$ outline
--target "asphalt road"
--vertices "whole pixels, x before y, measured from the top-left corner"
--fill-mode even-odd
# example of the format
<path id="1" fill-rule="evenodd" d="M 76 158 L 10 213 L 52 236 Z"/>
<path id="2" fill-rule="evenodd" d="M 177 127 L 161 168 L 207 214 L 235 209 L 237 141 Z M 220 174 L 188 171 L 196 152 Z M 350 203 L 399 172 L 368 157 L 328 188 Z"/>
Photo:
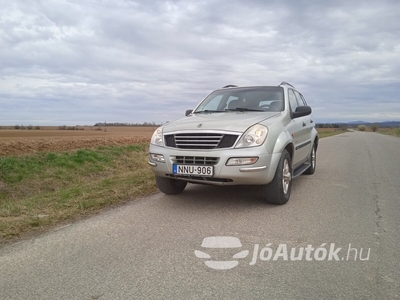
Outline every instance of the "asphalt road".
<path id="1" fill-rule="evenodd" d="M 373 133 L 350 132 L 321 140 L 317 156 L 317 172 L 310 176 L 304 175 L 294 180 L 291 199 L 285 206 L 274 206 L 263 203 L 261 188 L 245 187 L 223 188 L 191 185 L 179 196 L 168 196 L 158 193 L 90 218 L 59 228 L 41 236 L 2 247 L 0 251 L 0 299 L 318 299 L 395 299 L 400 297 L 400 139 Z M 206 248 L 201 246 L 204 237 L 225 236 L 239 238 L 242 248 Z M 236 261 L 239 265 L 227 270 L 220 270 L 221 264 L 215 263 L 213 269 L 206 265 L 207 261 Z M 228 239 L 207 239 L 219 243 L 212 246 L 228 247 Z M 209 254 L 211 258 L 196 258 L 195 249 Z M 235 254 L 247 250 L 247 257 L 233 258 Z"/>

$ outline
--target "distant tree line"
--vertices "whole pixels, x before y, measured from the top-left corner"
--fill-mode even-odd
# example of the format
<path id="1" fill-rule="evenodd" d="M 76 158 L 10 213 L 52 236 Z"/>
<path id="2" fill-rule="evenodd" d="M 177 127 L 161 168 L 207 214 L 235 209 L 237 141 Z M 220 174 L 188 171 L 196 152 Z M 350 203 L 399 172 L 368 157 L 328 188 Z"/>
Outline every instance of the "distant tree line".
<path id="1" fill-rule="evenodd" d="M 30 125 L 25 126 L 23 125 L 18 125 L 18 124 L 14 126 L 14 129 L 18 129 L 25 130 L 23 129 L 33 130 L 31 129 L 40 130 L 41 128 L 41 127 L 37 125 L 36 126 Z"/>
<path id="2" fill-rule="evenodd" d="M 100 123 L 95 123 L 94 127 L 95 126 L 161 126 L 161 124 L 157 124 L 154 122 L 133 123 L 129 123 L 111 122 L 98 122 Z"/>
<path id="3" fill-rule="evenodd" d="M 58 129 L 61 130 L 84 130 L 84 128 L 79 126 L 71 126 L 61 125 L 63 126 L 59 126 Z"/>
<path id="4" fill-rule="evenodd" d="M 316 128 L 335 128 L 335 130 L 340 130 L 347 131 L 348 127 L 347 124 L 333 123 L 319 123 L 321 124 L 316 124 Z"/>
<path id="5" fill-rule="evenodd" d="M 320 124 L 316 124 L 316 128 L 341 128 L 342 125 L 343 127 L 343 124 L 333 123 L 318 123 Z"/>

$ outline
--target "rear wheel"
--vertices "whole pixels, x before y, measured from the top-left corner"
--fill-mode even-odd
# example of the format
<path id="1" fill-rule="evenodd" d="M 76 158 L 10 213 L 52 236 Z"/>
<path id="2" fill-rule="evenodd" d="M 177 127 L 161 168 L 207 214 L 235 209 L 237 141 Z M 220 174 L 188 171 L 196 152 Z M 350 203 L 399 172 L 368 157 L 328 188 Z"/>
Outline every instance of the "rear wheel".
<path id="1" fill-rule="evenodd" d="M 178 180 L 156 176 L 156 183 L 160 191 L 168 195 L 173 195 L 180 194 L 185 188 L 188 182 L 184 181 Z"/>
<path id="2" fill-rule="evenodd" d="M 316 167 L 316 151 L 315 144 L 314 144 L 311 151 L 310 155 L 310 159 L 309 159 L 311 164 L 309 168 L 303 173 L 309 175 L 314 174 Z"/>
<path id="3" fill-rule="evenodd" d="M 291 188 L 292 184 L 292 167 L 291 158 L 287 150 L 283 150 L 282 154 L 275 173 L 274 179 L 265 187 L 266 193 L 266 199 L 268 203 L 281 205 L 286 204 L 290 197 Z"/>

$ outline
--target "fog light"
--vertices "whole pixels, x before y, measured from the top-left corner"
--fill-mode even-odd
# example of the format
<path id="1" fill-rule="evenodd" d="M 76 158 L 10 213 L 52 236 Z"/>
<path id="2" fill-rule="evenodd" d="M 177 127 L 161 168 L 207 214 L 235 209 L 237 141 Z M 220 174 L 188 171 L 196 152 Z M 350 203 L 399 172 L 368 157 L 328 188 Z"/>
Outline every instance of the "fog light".
<path id="1" fill-rule="evenodd" d="M 156 154 L 150 153 L 150 156 L 151 160 L 159 162 L 165 162 L 165 160 L 164 155 L 160 154 Z"/>
<path id="2" fill-rule="evenodd" d="M 228 159 L 228 160 L 226 164 L 227 166 L 244 165 L 250 165 L 255 163 L 258 161 L 258 157 L 239 157 L 237 158 L 232 158 Z"/>

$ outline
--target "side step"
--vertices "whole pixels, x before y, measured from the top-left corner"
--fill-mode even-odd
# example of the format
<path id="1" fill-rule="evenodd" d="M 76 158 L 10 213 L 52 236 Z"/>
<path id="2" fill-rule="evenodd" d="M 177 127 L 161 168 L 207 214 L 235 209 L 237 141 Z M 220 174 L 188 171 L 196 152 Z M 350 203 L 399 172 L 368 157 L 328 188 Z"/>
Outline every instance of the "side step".
<path id="1" fill-rule="evenodd" d="M 299 176 L 307 170 L 311 165 L 311 163 L 310 162 L 306 162 L 299 167 L 294 170 L 292 178 L 295 178 Z"/>

